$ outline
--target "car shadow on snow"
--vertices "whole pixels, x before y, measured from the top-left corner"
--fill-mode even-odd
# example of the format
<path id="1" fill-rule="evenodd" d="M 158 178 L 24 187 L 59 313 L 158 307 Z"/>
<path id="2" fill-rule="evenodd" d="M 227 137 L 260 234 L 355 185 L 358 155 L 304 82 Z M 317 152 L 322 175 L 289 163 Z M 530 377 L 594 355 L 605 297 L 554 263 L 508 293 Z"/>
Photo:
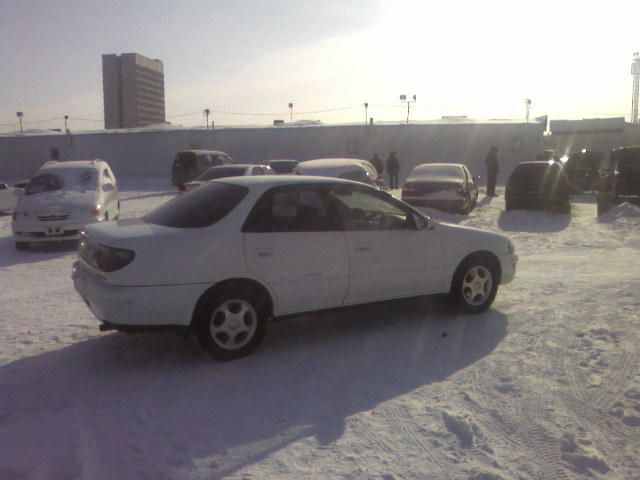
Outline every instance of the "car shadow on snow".
<path id="1" fill-rule="evenodd" d="M 265 344 L 252 356 L 230 363 L 215 363 L 191 341 L 167 333 L 142 335 L 109 334 L 55 351 L 19 360 L 0 368 L 0 384 L 6 387 L 0 403 L 0 448 L 25 467 L 10 463 L 3 468 L 19 473 L 19 468 L 46 470 L 61 456 L 73 462 L 80 471 L 100 471 L 99 478 L 163 478 L 174 475 L 181 478 L 206 471 L 205 478 L 221 478 L 258 461 L 296 441 L 313 435 L 320 445 L 328 445 L 343 436 L 347 417 L 414 390 L 442 380 L 489 354 L 507 334 L 507 317 L 496 309 L 477 316 L 453 315 L 431 298 L 390 302 L 281 320 L 271 324 Z"/>
<path id="2" fill-rule="evenodd" d="M 541 211 L 517 210 L 511 210 L 509 211 L 502 211 L 498 219 L 498 225 L 500 229 L 504 231 L 538 233 L 550 233 L 562 231 L 567 228 L 571 222 L 571 214 L 548 213 Z"/>
<path id="3" fill-rule="evenodd" d="M 15 246 L 15 242 L 13 237 L 2 237 L 0 240 L 0 268 L 14 265 L 32 263 L 49 260 L 76 252 L 78 245 L 78 241 L 66 241 L 51 243 L 32 244 L 28 250 L 24 251 L 18 251 Z"/>

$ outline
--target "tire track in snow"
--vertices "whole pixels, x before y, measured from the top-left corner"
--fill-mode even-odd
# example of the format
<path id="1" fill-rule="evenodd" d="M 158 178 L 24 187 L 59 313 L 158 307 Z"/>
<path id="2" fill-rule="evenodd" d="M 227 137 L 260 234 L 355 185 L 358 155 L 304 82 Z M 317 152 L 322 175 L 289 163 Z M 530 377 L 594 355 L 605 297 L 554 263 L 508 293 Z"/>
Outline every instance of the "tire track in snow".
<path id="1" fill-rule="evenodd" d="M 438 462 L 434 456 L 413 431 L 411 426 L 406 419 L 411 417 L 408 411 L 405 407 L 390 405 L 389 410 L 390 415 L 415 447 L 430 459 L 432 463 L 436 465 L 443 474 L 445 478 L 451 480 L 450 475 L 440 462 Z"/>

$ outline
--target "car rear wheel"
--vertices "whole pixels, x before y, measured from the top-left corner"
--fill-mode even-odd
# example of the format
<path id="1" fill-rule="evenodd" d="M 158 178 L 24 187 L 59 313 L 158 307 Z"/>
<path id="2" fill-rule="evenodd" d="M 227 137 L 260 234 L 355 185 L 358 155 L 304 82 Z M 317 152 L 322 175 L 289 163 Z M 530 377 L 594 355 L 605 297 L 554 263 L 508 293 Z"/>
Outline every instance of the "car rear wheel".
<path id="1" fill-rule="evenodd" d="M 462 262 L 455 272 L 449 296 L 454 307 L 464 313 L 475 314 L 486 311 L 492 304 L 497 293 L 499 281 L 499 268 L 496 260 L 487 254 L 476 254 L 469 257 Z"/>
<path id="2" fill-rule="evenodd" d="M 20 251 L 25 251 L 29 249 L 30 244 L 27 242 L 20 242 L 16 241 L 15 244 L 17 250 Z"/>
<path id="3" fill-rule="evenodd" d="M 268 315 L 268 310 L 262 298 L 254 293 L 244 290 L 213 292 L 205 302 L 196 319 L 196 330 L 198 339 L 203 348 L 214 358 L 221 361 L 228 361 L 237 359 L 248 355 L 256 349 L 264 337 Z"/>

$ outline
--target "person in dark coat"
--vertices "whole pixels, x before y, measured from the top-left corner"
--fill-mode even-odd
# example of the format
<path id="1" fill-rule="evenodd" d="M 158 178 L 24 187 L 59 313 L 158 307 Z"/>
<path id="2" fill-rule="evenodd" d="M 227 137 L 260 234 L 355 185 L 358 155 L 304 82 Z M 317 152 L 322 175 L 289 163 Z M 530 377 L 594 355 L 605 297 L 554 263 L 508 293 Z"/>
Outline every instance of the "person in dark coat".
<path id="1" fill-rule="evenodd" d="M 396 156 L 396 152 L 392 151 L 386 162 L 386 169 L 389 176 L 390 186 L 391 190 L 392 189 L 398 188 L 398 176 L 400 168 L 399 161 Z"/>
<path id="2" fill-rule="evenodd" d="M 377 172 L 380 177 L 383 174 L 384 170 L 382 161 L 376 153 L 371 160 L 371 164 L 373 165 Z"/>
<path id="3" fill-rule="evenodd" d="M 496 196 L 495 189 L 497 180 L 497 176 L 499 171 L 499 165 L 497 155 L 498 149 L 496 146 L 492 146 L 490 150 L 485 159 L 486 166 L 487 172 L 487 189 L 486 196 Z"/>

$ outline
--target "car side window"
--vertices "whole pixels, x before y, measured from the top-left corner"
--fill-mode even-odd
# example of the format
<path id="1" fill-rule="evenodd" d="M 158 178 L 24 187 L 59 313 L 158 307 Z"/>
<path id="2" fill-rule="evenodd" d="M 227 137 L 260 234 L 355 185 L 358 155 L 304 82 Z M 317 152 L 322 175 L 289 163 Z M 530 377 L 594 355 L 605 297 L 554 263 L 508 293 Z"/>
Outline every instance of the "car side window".
<path id="1" fill-rule="evenodd" d="M 243 228 L 243 232 L 250 233 L 315 232 L 337 230 L 335 223 L 329 213 L 325 200 L 327 193 L 325 189 L 287 186 L 273 189 L 264 194 L 257 203 L 247 219 Z"/>
<path id="2" fill-rule="evenodd" d="M 345 230 L 350 231 L 375 230 L 402 230 L 415 228 L 413 217 L 408 210 L 403 209 L 391 199 L 385 199 L 376 193 L 347 186 L 343 186 L 331 188 L 333 207 L 337 213 Z"/>
<path id="3" fill-rule="evenodd" d="M 103 171 L 103 174 L 107 182 L 107 183 L 111 183 L 112 178 L 110 173 L 108 169 L 105 168 Z"/>
<path id="4" fill-rule="evenodd" d="M 261 167 L 253 167 L 252 170 L 252 175 L 263 175 L 263 172 Z"/>

